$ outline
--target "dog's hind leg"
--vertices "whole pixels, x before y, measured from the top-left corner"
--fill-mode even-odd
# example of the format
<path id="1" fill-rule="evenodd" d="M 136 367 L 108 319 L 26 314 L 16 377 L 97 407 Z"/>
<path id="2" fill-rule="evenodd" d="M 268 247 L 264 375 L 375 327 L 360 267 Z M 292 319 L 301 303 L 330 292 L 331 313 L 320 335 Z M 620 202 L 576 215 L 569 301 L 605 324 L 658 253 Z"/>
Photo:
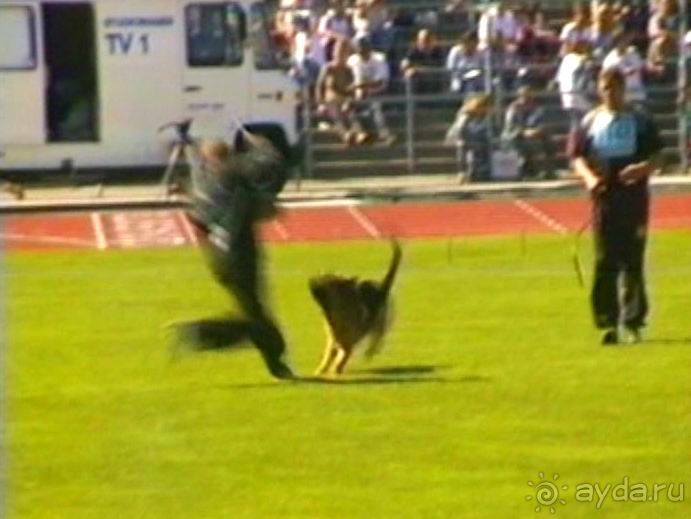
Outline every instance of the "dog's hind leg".
<path id="1" fill-rule="evenodd" d="M 327 372 L 334 361 L 336 357 L 338 351 L 334 340 L 330 338 L 327 343 L 322 360 L 318 368 L 315 373 L 317 375 L 321 375 Z"/>

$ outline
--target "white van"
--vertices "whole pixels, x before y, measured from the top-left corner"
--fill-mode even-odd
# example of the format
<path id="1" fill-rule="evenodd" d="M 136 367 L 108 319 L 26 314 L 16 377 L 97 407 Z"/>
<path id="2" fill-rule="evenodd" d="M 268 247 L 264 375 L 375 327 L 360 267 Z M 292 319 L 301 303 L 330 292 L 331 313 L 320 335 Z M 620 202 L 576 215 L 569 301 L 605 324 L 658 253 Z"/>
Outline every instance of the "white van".
<path id="1" fill-rule="evenodd" d="M 158 127 L 172 120 L 194 118 L 193 136 L 228 131 L 235 120 L 272 138 L 285 152 L 298 143 L 296 107 L 299 89 L 280 65 L 268 30 L 267 7 L 261 0 L 0 0 L 0 172 L 23 172 L 62 169 L 96 170 L 162 167 L 168 159 L 173 134 L 157 134 Z"/>

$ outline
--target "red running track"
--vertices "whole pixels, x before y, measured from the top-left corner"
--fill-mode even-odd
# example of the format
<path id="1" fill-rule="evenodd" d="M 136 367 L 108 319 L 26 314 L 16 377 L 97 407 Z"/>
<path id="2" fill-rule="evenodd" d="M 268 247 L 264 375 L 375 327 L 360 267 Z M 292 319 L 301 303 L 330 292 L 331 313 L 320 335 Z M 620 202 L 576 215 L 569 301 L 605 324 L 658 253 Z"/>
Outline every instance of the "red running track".
<path id="1" fill-rule="evenodd" d="M 414 238 L 460 236 L 498 236 L 522 233 L 569 233 L 581 228 L 588 219 L 589 204 L 586 198 L 519 199 L 502 201 L 475 201 L 408 203 L 377 205 L 357 205 L 287 209 L 276 219 L 263 225 L 262 232 L 267 241 L 292 242 L 349 240 L 396 236 L 403 238 Z M 4 218 L 0 237 L 5 247 L 11 250 L 31 250 L 140 248 L 194 245 L 196 238 L 181 210 L 169 211 L 98 211 L 90 213 L 67 213 L 12 216 Z M 651 225 L 653 229 L 691 229 L 691 194 L 678 195 L 659 195 L 653 198 Z"/>

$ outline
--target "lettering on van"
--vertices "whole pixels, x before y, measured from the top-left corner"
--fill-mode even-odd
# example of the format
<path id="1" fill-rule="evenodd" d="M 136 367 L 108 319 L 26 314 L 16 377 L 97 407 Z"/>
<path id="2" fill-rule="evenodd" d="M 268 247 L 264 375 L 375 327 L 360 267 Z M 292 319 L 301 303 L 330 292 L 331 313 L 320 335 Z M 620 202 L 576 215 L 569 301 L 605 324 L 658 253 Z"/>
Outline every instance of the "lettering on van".
<path id="1" fill-rule="evenodd" d="M 174 24 L 174 21 L 172 17 L 110 17 L 105 19 L 104 26 L 108 28 L 113 27 L 123 28 L 128 27 L 156 27 L 169 26 Z"/>
<path id="2" fill-rule="evenodd" d="M 105 38 L 107 42 L 109 54 L 122 56 L 133 55 L 146 55 L 150 53 L 151 49 L 151 38 L 149 32 L 115 31 L 105 32 Z M 139 16 L 137 17 L 109 17 L 104 20 L 104 26 L 109 29 L 119 29 L 148 27 L 153 29 L 175 25 L 173 17 L 149 17 Z"/>
<path id="3" fill-rule="evenodd" d="M 150 44 L 149 33 L 139 34 L 128 32 L 126 33 L 106 33 L 105 37 L 108 43 L 109 54 L 114 55 L 128 55 L 132 54 L 147 55 L 150 51 Z"/>
<path id="4" fill-rule="evenodd" d="M 187 104 L 187 110 L 192 111 L 221 111 L 226 107 L 225 103 L 215 102 L 199 102 L 197 103 L 191 103 Z"/>
<path id="5" fill-rule="evenodd" d="M 273 100 L 278 101 L 280 102 L 283 98 L 283 93 L 282 91 L 278 91 L 276 92 L 261 92 L 257 94 L 257 98 L 260 100 L 267 100 L 271 101 Z"/>

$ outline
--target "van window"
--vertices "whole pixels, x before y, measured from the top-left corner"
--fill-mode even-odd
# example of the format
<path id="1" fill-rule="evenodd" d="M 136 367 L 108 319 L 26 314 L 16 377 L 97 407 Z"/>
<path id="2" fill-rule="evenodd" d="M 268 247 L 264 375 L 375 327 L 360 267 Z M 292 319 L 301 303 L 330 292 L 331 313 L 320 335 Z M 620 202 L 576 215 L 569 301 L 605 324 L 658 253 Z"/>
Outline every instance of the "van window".
<path id="1" fill-rule="evenodd" d="M 0 35 L 2 35 L 2 43 L 0 47 L 0 69 L 10 69 L 19 70 L 36 68 L 35 24 L 33 12 L 30 7 L 14 6 L 2 6 L 0 10 Z"/>
<path id="2" fill-rule="evenodd" d="M 243 63 L 243 42 L 245 31 L 245 16 L 239 5 L 233 3 L 219 4 L 194 3 L 187 6 L 185 10 L 187 45 L 187 57 L 188 65 L 192 67 L 237 66 Z"/>
<path id="3" fill-rule="evenodd" d="M 250 34 L 254 57 L 254 63 L 256 68 L 260 70 L 275 69 L 280 67 L 280 59 L 279 52 L 271 36 L 268 16 L 266 4 L 262 3 L 255 3 L 251 5 L 250 16 Z"/>

